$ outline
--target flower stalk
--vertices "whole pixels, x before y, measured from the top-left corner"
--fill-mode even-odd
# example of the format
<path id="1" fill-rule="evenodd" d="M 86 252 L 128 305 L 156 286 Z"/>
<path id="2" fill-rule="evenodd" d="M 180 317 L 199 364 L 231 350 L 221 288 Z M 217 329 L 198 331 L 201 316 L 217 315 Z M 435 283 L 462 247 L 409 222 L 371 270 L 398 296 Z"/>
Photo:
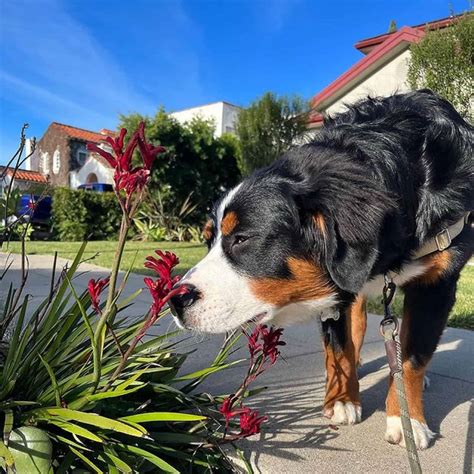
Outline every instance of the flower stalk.
<path id="1" fill-rule="evenodd" d="M 122 217 L 118 240 L 110 277 L 108 281 L 108 291 L 104 311 L 100 310 L 94 299 L 98 297 L 94 292 L 94 288 L 89 288 L 90 296 L 99 319 L 94 334 L 94 344 L 97 351 L 99 360 L 94 363 L 100 369 L 94 371 L 93 392 L 97 390 L 101 378 L 100 362 L 102 358 L 107 326 L 112 329 L 116 314 L 117 284 L 123 254 L 132 220 L 143 199 L 143 191 L 149 180 L 152 166 L 158 154 L 166 150 L 160 146 L 154 146 L 147 142 L 145 135 L 145 123 L 141 122 L 138 128 L 132 135 L 127 145 L 124 144 L 127 131 L 123 127 L 117 137 L 106 137 L 106 141 L 111 150 L 93 143 L 88 143 L 88 150 L 96 153 L 103 157 L 114 169 L 114 190 L 122 212 Z M 134 166 L 132 162 L 133 156 L 137 149 L 142 161 L 142 166 Z M 126 362 L 128 350 L 122 354 L 123 363 Z M 99 294 L 103 288 L 99 288 Z"/>
<path id="2" fill-rule="evenodd" d="M 111 274 L 107 279 L 89 282 L 89 292 L 92 304 L 99 318 L 94 335 L 94 368 L 93 393 L 98 389 L 101 375 L 101 366 L 106 330 L 110 330 L 114 340 L 113 325 L 116 312 L 116 302 L 121 290 L 116 290 L 121 261 L 132 220 L 143 198 L 143 192 L 149 180 L 152 165 L 158 154 L 164 151 L 163 147 L 155 147 L 147 142 L 144 133 L 143 121 L 124 148 L 124 141 L 127 131 L 122 129 L 117 138 L 107 137 L 106 140 L 113 153 L 95 144 L 89 144 L 88 149 L 104 157 L 114 169 L 114 190 L 122 212 L 121 226 Z M 257 325 L 251 333 L 243 331 L 247 339 L 250 356 L 250 364 L 246 375 L 242 383 L 235 393 L 224 399 L 219 409 L 225 420 L 225 431 L 218 443 L 227 443 L 259 433 L 262 423 L 268 419 L 243 404 L 243 398 L 250 384 L 270 366 L 275 363 L 280 353 L 278 347 L 285 344 L 281 339 L 283 329 L 268 328 L 264 325 Z M 121 357 L 118 365 L 104 386 L 104 391 L 108 391 L 125 369 L 137 346 L 149 329 L 163 314 L 162 310 L 172 297 L 187 292 L 187 287 L 178 285 L 179 277 L 173 275 L 173 271 L 180 261 L 174 253 L 157 250 L 156 255 L 147 257 L 145 267 L 155 271 L 157 279 L 147 277 L 143 280 L 150 293 L 153 302 L 140 328 L 124 351 L 118 343 L 118 349 Z M 228 433 L 231 421 L 238 416 L 240 431 L 236 433 Z M 100 309 L 99 300 L 101 293 L 108 285 L 107 296 L 104 311 Z M 142 166 L 132 166 L 132 158 L 135 151 L 139 151 L 142 161 Z"/>
<path id="3" fill-rule="evenodd" d="M 148 288 L 153 300 L 152 306 L 146 316 L 142 326 L 131 342 L 127 350 L 122 356 L 121 361 L 105 386 L 104 390 L 108 390 L 113 383 L 119 376 L 125 368 L 129 358 L 133 353 L 137 345 L 146 334 L 149 328 L 163 315 L 162 310 L 163 308 L 173 296 L 185 293 L 187 290 L 185 286 L 176 286 L 180 277 L 172 275 L 174 268 L 179 264 L 179 260 L 177 256 L 171 252 L 163 252 L 157 249 L 158 258 L 150 256 L 146 259 L 145 267 L 149 268 L 154 270 L 159 277 L 155 280 L 149 277 L 143 279 Z"/>
<path id="4" fill-rule="evenodd" d="M 269 328 L 265 325 L 257 325 L 251 333 L 244 331 L 243 332 L 247 339 L 250 356 L 250 361 L 247 373 L 241 385 L 235 393 L 224 399 L 219 409 L 225 420 L 225 430 L 222 438 L 218 443 L 227 443 L 256 434 L 260 432 L 261 424 L 267 420 L 267 416 L 262 416 L 255 410 L 249 408 L 244 405 L 242 400 L 250 384 L 261 374 L 268 368 L 276 362 L 280 354 L 279 347 L 287 344 L 280 340 L 283 332 L 282 328 L 275 329 Z M 231 420 L 239 416 L 240 433 L 227 434 Z"/>

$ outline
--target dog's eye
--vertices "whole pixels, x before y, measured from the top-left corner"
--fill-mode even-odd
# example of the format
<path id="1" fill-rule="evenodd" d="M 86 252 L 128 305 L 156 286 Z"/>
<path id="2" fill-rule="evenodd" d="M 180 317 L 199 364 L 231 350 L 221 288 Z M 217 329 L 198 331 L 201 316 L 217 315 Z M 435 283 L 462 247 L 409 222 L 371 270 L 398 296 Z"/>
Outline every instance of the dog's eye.
<path id="1" fill-rule="evenodd" d="M 234 239 L 233 246 L 242 244 L 243 243 L 249 239 L 249 237 L 241 235 L 236 235 Z"/>

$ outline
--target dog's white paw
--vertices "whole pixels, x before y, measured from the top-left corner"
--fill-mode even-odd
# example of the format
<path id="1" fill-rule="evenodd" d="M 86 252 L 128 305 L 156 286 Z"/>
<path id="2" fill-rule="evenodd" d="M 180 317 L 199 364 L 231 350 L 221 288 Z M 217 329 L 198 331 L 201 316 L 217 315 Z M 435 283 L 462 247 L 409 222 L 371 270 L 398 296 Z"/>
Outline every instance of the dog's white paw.
<path id="1" fill-rule="evenodd" d="M 362 407 L 351 402 L 346 402 L 336 401 L 332 409 L 325 410 L 325 416 L 329 418 L 333 423 L 338 424 L 342 424 L 353 425 L 361 421 Z"/>
<path id="2" fill-rule="evenodd" d="M 405 447 L 405 441 L 400 417 L 396 416 L 389 416 L 387 419 L 387 427 L 385 435 L 385 440 L 392 444 L 398 444 L 403 447 Z M 411 420 L 415 442 L 417 449 L 423 450 L 427 448 L 432 440 L 435 436 L 435 433 L 431 431 L 427 425 L 416 420 L 412 419 Z"/>

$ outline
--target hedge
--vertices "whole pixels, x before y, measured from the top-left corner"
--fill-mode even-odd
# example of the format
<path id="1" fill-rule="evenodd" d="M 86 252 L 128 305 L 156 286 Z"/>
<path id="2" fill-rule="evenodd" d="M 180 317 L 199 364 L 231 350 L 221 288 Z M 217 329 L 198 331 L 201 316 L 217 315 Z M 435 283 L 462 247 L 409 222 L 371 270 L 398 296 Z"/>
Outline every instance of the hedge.
<path id="1" fill-rule="evenodd" d="M 52 202 L 53 224 L 54 234 L 57 239 L 69 241 L 98 240 L 112 240 L 116 238 L 120 226 L 121 212 L 114 193 L 102 193 L 64 188 L 54 188 Z"/>

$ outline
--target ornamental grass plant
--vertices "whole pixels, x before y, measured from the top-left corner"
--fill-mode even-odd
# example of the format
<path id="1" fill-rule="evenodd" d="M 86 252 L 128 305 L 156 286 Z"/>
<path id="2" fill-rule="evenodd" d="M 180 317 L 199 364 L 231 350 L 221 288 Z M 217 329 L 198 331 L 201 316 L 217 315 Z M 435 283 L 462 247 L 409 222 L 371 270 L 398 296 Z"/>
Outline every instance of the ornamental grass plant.
<path id="1" fill-rule="evenodd" d="M 258 433 L 266 417 L 242 404 L 252 381 L 278 358 L 281 330 L 258 326 L 252 331 L 248 328 L 242 333 L 247 337 L 250 356 L 248 373 L 240 387 L 232 394 L 199 393 L 199 385 L 210 375 L 224 370 L 242 361 L 229 361 L 228 357 L 238 348 L 241 332 L 227 334 L 211 365 L 192 373 L 183 373 L 183 363 L 190 354 L 182 351 L 175 332 L 152 336 L 149 331 L 168 311 L 166 303 L 172 296 L 186 291 L 173 272 L 180 259 L 172 253 L 158 250 L 143 263 L 156 275 L 143 280 L 150 294 L 152 303 L 145 316 L 131 321 L 126 314 L 138 292 L 124 297 L 129 273 L 118 274 L 127 235 L 146 188 L 154 160 L 158 159 L 164 148 L 147 143 L 142 123 L 125 146 L 126 129 L 117 136 L 106 138 L 111 151 L 91 145 L 90 149 L 104 157 L 115 168 L 114 181 L 115 194 L 122 213 L 120 232 L 111 273 L 106 279 L 90 279 L 87 290 L 77 291 L 75 280 L 87 243 L 82 245 L 75 258 L 67 267 L 56 272 L 56 257 L 51 272 L 50 294 L 33 310 L 30 306 L 30 296 L 26 293 L 28 278 L 28 259 L 23 246 L 20 282 L 5 285 L 10 265 L 0 270 L 0 282 L 3 298 L 0 316 L 0 424 L 3 433 L 0 445 L 0 461 L 6 472 L 29 473 L 108 472 L 112 473 L 181 472 L 231 472 L 235 469 L 223 444 L 233 444 L 236 454 L 242 454 L 233 442 Z M 15 226 L 5 225 L 1 237 L 2 251 L 8 251 L 8 243 Z M 21 144 L 11 163 L 17 169 L 21 166 L 24 137 L 23 132 Z M 140 166 L 132 165 L 132 156 L 137 150 L 142 160 Z"/>

